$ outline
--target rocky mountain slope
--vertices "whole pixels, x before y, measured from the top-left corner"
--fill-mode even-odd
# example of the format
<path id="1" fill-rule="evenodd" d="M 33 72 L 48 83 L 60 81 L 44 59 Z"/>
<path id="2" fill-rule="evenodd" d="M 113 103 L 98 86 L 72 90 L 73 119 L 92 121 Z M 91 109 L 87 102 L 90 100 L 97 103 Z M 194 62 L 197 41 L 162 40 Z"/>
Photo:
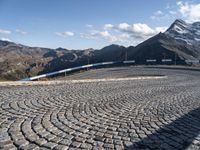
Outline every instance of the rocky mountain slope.
<path id="1" fill-rule="evenodd" d="M 147 59 L 157 59 L 157 63 L 160 64 L 162 59 L 171 59 L 179 64 L 185 64 L 184 59 L 200 59 L 200 22 L 189 24 L 181 20 L 176 20 L 169 28 L 166 32 L 159 34 L 143 42 L 135 47 L 131 46 L 126 48 L 122 46 L 116 45 L 111 45 L 99 50 L 90 49 L 82 50 L 69 50 L 61 48 L 54 49 L 35 47 L 30 47 L 15 43 L 6 41 L 0 41 L 0 80 L 16 80 L 21 79 L 26 77 L 58 70 L 62 69 L 86 64 L 91 63 L 95 63 L 109 61 L 121 61 L 125 59 L 125 55 L 127 54 L 128 61 L 129 60 L 135 59 L 137 64 L 145 64 Z"/>
<path id="2" fill-rule="evenodd" d="M 113 45 L 106 47 L 101 50 L 88 49 L 84 50 L 69 50 L 61 48 L 56 49 L 52 49 L 35 47 L 30 47 L 6 41 L 0 41 L 0 80 L 16 80 L 39 74 L 45 73 L 62 69 L 73 67 L 90 63 L 94 63 L 106 61 L 111 61 L 122 60 L 123 54 L 126 48 L 121 46 Z"/>

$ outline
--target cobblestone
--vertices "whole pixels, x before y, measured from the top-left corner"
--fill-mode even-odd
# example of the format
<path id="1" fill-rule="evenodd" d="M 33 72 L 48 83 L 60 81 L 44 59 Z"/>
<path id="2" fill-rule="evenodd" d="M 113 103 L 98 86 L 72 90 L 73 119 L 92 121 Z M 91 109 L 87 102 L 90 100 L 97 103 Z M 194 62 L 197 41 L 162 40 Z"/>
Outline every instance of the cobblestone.
<path id="1" fill-rule="evenodd" d="M 117 77 L 128 77 L 140 75 L 166 75 L 167 78 L 158 79 L 126 80 L 102 82 L 61 83 L 53 85 L 13 86 L 6 86 L 0 87 L 0 149 L 6 150 L 7 149 L 45 149 L 63 150 L 72 149 L 114 149 L 118 150 L 129 149 L 200 149 L 200 77 L 200 71 L 181 70 L 135 67 L 123 67 L 121 68 L 100 69 L 74 75 L 74 78 L 84 79 L 88 77 L 94 78 L 98 76 L 100 78 Z M 64 80 L 68 80 L 67 76 Z"/>

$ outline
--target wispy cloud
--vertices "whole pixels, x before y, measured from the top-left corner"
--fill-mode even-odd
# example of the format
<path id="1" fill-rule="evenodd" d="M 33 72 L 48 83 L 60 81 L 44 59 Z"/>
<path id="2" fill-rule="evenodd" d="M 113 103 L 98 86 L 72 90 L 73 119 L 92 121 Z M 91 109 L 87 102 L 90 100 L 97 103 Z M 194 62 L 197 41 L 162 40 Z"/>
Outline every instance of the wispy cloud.
<path id="1" fill-rule="evenodd" d="M 66 32 L 56 32 L 55 34 L 62 37 L 71 37 L 75 35 L 74 32 L 68 31 L 64 31 Z"/>
<path id="2" fill-rule="evenodd" d="M 84 39 L 91 39 L 89 40 L 93 39 L 96 39 L 94 36 L 89 33 L 80 33 L 80 37 Z"/>
<path id="3" fill-rule="evenodd" d="M 100 40 L 102 39 L 108 41 L 109 43 L 118 42 L 122 42 L 123 40 L 122 38 L 126 36 L 124 34 L 118 35 L 117 35 L 106 30 L 101 31 L 97 30 L 92 30 L 88 33 L 82 33 L 80 34 L 81 38 L 91 39 L 94 40 Z"/>
<path id="4" fill-rule="evenodd" d="M 5 35 L 11 34 L 11 31 L 3 29 L 0 29 L 0 34 L 7 34 Z"/>
<path id="5" fill-rule="evenodd" d="M 106 30 L 112 29 L 114 26 L 115 25 L 109 24 L 105 24 L 103 28 Z"/>
<path id="6" fill-rule="evenodd" d="M 153 20 L 158 20 L 165 19 L 169 17 L 168 13 L 164 13 L 163 11 L 159 10 L 155 12 L 154 12 L 152 16 L 149 17 Z"/>
<path id="7" fill-rule="evenodd" d="M 184 18 L 188 21 L 191 22 L 200 21 L 200 3 L 192 3 L 194 4 L 190 3 L 181 1 L 179 1 L 176 3 L 178 7 L 178 11 L 182 16 Z"/>
<path id="8" fill-rule="evenodd" d="M 2 37 L 1 40 L 3 41 L 7 41 L 11 42 L 13 41 L 8 38 L 6 38 Z"/>
<path id="9" fill-rule="evenodd" d="M 180 18 L 186 21 L 191 23 L 193 22 L 200 21 L 200 2 L 194 1 L 186 1 L 181 0 L 174 2 L 172 6 L 172 4 L 167 4 L 164 10 L 159 10 L 155 12 L 154 13 L 150 18 L 154 20 L 167 19 L 171 19 L 169 20 Z"/>
<path id="10" fill-rule="evenodd" d="M 109 41 L 110 42 L 114 42 L 118 40 L 116 36 L 112 35 L 110 32 L 106 31 L 95 31 L 97 32 L 93 32 L 92 35 L 95 36 L 100 37 L 104 39 Z"/>
<path id="11" fill-rule="evenodd" d="M 16 29 L 15 31 L 20 34 L 25 35 L 28 33 L 20 29 Z"/>
<path id="12" fill-rule="evenodd" d="M 91 24 L 86 24 L 85 26 L 88 28 L 93 28 L 93 25 Z"/>

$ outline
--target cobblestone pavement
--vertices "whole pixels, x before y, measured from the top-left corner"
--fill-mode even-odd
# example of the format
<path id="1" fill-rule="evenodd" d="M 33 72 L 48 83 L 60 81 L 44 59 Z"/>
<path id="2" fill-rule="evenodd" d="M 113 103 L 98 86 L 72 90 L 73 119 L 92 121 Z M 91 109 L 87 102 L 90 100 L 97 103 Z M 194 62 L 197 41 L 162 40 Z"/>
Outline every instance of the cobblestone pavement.
<path id="1" fill-rule="evenodd" d="M 57 150 L 74 149 L 117 149 L 115 150 L 128 149 L 200 149 L 200 72 L 196 71 L 166 69 L 125 67 L 123 68 L 101 69 L 96 73 L 101 77 L 109 73 L 113 77 L 124 77 L 142 74 L 160 74 L 169 76 L 167 78 L 159 79 L 122 81 L 79 83 L 69 83 L 50 85 L 44 85 L 5 87 L 0 87 L 0 149 L 28 149 L 32 150 L 41 149 L 53 149 Z"/>

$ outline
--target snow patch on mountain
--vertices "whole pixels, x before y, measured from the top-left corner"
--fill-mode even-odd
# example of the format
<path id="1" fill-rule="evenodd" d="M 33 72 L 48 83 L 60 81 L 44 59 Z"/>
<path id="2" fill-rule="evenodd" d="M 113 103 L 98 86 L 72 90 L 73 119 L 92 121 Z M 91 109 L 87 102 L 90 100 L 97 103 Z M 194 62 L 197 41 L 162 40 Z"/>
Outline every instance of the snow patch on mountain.
<path id="1" fill-rule="evenodd" d="M 179 19 L 175 21 L 165 33 L 165 35 L 167 35 L 181 41 L 181 40 L 186 42 L 190 45 L 192 45 L 197 42 L 200 44 L 199 41 L 200 43 L 200 22 L 196 22 L 192 24 L 187 23 L 182 20 Z"/>

